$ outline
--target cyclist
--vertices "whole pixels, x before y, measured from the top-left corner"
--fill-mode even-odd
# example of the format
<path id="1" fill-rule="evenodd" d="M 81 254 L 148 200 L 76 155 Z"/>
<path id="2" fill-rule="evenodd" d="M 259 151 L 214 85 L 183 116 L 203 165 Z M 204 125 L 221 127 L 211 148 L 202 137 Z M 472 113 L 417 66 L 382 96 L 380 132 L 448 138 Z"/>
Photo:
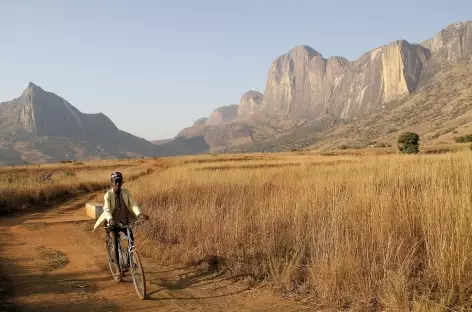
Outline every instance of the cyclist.
<path id="1" fill-rule="evenodd" d="M 113 172 L 111 175 L 112 188 L 105 193 L 104 200 L 103 213 L 97 220 L 94 227 L 94 231 L 98 227 L 106 220 L 108 227 L 106 230 L 107 235 L 109 235 L 113 243 L 114 263 L 118 266 L 118 258 L 117 241 L 120 230 L 119 225 L 127 225 L 133 222 L 138 218 L 138 220 L 146 219 L 150 218 L 142 213 L 136 201 L 132 196 L 128 188 L 122 188 L 123 180 L 123 176 L 121 172 Z M 131 237 L 134 241 L 133 233 L 131 232 Z"/>

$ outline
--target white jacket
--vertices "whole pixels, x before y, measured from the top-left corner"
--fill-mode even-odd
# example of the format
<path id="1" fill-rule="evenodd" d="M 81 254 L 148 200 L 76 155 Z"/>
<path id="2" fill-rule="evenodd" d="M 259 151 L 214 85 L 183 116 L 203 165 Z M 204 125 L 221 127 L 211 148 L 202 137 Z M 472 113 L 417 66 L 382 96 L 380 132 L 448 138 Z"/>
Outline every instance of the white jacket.
<path id="1" fill-rule="evenodd" d="M 104 197 L 104 201 L 103 212 L 97 220 L 93 229 L 93 231 L 100 226 L 105 220 L 108 221 L 112 219 L 112 215 L 115 208 L 116 203 L 114 190 L 112 188 L 105 193 Z M 121 194 L 123 199 L 128 209 L 130 217 L 136 217 L 142 213 L 136 201 L 132 196 L 130 191 L 126 188 L 121 188 Z"/>

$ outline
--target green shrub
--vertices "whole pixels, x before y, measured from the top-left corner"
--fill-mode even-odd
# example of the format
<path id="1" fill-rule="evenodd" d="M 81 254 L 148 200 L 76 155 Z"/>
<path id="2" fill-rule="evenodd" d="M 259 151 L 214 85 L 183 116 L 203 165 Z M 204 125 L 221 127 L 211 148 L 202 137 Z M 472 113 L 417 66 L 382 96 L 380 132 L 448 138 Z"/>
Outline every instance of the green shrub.
<path id="1" fill-rule="evenodd" d="M 472 135 L 464 135 L 466 136 L 458 137 L 457 137 L 454 139 L 456 143 L 467 143 L 472 142 Z"/>
<path id="2" fill-rule="evenodd" d="M 415 133 L 411 132 L 404 132 L 406 133 L 402 133 L 398 138 L 398 142 L 397 140 L 399 150 L 403 153 L 410 154 L 419 152 L 419 135 Z"/>

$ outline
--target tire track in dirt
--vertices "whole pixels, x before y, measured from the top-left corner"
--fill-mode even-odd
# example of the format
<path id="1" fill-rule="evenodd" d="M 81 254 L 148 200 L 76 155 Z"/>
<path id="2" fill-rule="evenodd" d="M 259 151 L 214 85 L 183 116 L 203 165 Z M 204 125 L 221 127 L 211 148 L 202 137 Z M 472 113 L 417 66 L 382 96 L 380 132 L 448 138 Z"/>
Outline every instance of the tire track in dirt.
<path id="1" fill-rule="evenodd" d="M 95 194 L 88 194 L 42 212 L 6 217 L 0 220 L 0 272 L 9 277 L 13 288 L 11 304 L 7 305 L 13 312 L 17 306 L 23 311 L 46 311 L 50 312 L 63 311 L 73 312 L 78 311 L 250 311 L 306 311 L 310 310 L 293 301 L 277 298 L 268 291 L 259 288 L 251 289 L 243 279 L 231 278 L 219 273 L 200 268 L 183 268 L 158 265 L 142 257 L 146 277 L 148 299 L 140 300 L 136 295 L 132 281 L 129 277 L 117 284 L 111 277 L 108 268 L 103 231 L 91 232 L 95 221 L 85 216 L 83 207 L 86 201 Z M 54 254 L 66 256 L 68 262 L 64 266 L 64 260 L 56 267 L 59 259 L 54 259 Z M 50 252 L 52 259 L 45 257 L 40 251 L 45 249 L 58 252 Z"/>

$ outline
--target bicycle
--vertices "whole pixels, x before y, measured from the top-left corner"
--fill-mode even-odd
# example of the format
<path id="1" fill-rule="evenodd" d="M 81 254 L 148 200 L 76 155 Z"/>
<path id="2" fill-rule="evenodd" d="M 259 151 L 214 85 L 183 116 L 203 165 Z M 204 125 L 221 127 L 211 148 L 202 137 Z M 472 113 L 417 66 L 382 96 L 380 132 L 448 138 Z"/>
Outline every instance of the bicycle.
<path id="1" fill-rule="evenodd" d="M 112 245 L 112 241 L 109 235 L 106 235 L 106 246 L 108 257 L 108 262 L 110 271 L 114 280 L 120 282 L 124 276 L 124 273 L 130 269 L 135 289 L 140 299 L 144 299 L 146 294 L 146 288 L 144 272 L 139 255 L 135 249 L 133 240 L 131 237 L 130 229 L 141 221 L 140 219 L 132 224 L 126 226 L 121 224 L 116 226 L 118 235 L 117 240 L 118 258 L 119 256 L 118 264 L 114 264 L 114 258 Z M 120 238 L 127 239 L 128 243 L 126 250 L 122 248 Z M 108 227 L 103 227 L 104 229 L 108 229 Z M 121 231 L 126 231 L 126 234 L 125 234 Z M 127 253 L 125 256 L 125 250 Z M 131 261 L 133 265 L 130 265 Z"/>

